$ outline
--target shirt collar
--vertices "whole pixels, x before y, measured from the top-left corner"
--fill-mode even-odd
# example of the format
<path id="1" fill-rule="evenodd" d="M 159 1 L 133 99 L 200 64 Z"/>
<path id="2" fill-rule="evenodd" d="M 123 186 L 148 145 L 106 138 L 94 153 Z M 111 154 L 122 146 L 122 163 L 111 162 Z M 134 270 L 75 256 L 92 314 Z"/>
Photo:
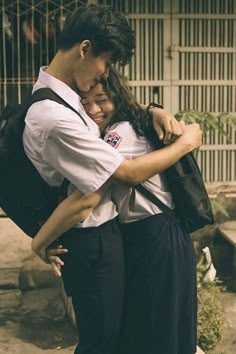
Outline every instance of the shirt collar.
<path id="1" fill-rule="evenodd" d="M 38 79 L 34 86 L 33 91 L 37 90 L 43 86 L 49 87 L 52 90 L 57 94 L 70 105 L 77 110 L 81 107 L 80 100 L 81 100 L 80 96 L 67 85 L 65 83 L 51 75 L 46 72 L 47 67 L 45 66 L 44 66 L 40 68 Z"/>

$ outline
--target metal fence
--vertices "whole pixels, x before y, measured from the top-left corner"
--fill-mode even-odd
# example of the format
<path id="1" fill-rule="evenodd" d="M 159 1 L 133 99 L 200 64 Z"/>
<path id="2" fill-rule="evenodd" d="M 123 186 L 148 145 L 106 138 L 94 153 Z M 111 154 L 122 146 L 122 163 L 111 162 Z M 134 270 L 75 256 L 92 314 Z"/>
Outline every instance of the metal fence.
<path id="1" fill-rule="evenodd" d="M 136 31 L 137 43 L 136 53 L 130 65 L 118 69 L 128 78 L 132 90 L 140 103 L 148 103 L 152 100 L 162 102 L 166 108 L 174 114 L 181 110 L 189 110 L 219 112 L 236 112 L 236 0 L 98 0 L 89 2 L 111 5 L 128 15 L 132 28 Z M 63 26 L 65 16 L 78 5 L 88 1 L 66 0 L 1 0 L 0 5 L 1 12 L 0 25 L 1 29 L 0 48 L 0 105 L 4 106 L 9 101 L 19 101 L 31 90 L 32 84 L 37 76 L 39 67 L 48 63 L 55 52 L 59 33 Z M 204 139 L 204 143 L 198 156 L 199 163 L 206 182 L 225 182 L 230 183 L 236 181 L 236 132 L 231 126 L 225 127 L 229 139 L 212 130 Z"/>

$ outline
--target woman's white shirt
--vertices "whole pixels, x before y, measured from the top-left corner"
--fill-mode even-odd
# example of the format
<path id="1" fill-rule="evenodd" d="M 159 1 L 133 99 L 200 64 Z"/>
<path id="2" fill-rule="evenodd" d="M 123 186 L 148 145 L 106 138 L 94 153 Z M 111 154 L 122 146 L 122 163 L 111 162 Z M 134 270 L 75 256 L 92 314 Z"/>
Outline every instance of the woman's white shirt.
<path id="1" fill-rule="evenodd" d="M 112 190 L 112 198 L 118 208 L 119 216 L 120 223 L 130 223 L 162 212 L 158 207 L 141 194 L 134 188 L 132 188 L 125 184 L 120 182 L 115 184 Z M 136 134 L 129 122 L 121 122 L 113 125 L 106 133 L 104 140 L 122 154 L 125 159 L 131 160 L 153 151 L 152 147 L 145 137 L 141 137 Z M 143 183 L 146 189 L 147 189 L 159 198 L 165 204 L 172 209 L 174 208 L 171 194 L 168 190 L 168 187 L 165 179 L 164 174 L 157 174 Z"/>

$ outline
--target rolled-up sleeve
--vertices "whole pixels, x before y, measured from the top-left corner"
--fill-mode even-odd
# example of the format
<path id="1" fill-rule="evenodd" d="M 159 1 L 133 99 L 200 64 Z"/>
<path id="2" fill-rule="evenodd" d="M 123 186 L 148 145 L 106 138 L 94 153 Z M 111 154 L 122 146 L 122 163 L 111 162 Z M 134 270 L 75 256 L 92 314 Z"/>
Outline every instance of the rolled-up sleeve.
<path id="1" fill-rule="evenodd" d="M 109 178 L 115 171 L 123 161 L 123 157 L 114 149 L 101 139 L 97 137 L 94 133 L 90 132 L 86 126 L 74 119 L 68 120 L 59 119 L 53 128 L 49 131 L 44 143 L 42 151 L 43 158 L 54 168 L 85 194 L 91 193 L 99 189 Z"/>

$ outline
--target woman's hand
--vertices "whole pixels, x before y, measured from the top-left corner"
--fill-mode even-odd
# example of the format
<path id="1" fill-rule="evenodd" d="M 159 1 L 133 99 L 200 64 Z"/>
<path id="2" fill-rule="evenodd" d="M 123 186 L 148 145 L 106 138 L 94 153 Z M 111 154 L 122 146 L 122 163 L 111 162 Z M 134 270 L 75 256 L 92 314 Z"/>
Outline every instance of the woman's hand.
<path id="1" fill-rule="evenodd" d="M 46 249 L 46 257 L 48 262 L 47 263 L 51 264 L 54 273 L 57 277 L 61 277 L 61 268 L 64 264 L 64 263 L 60 258 L 58 255 L 63 254 L 68 252 L 68 250 L 64 248 L 63 247 L 62 245 L 58 245 L 58 246 L 53 245 Z"/>
<path id="2" fill-rule="evenodd" d="M 155 107 L 153 107 L 149 109 L 149 111 L 153 117 L 153 125 L 156 132 L 159 138 L 164 144 L 168 144 L 174 141 L 179 138 L 182 134 L 182 130 L 180 124 L 173 115 L 172 115 L 167 111 L 163 109 Z"/>

